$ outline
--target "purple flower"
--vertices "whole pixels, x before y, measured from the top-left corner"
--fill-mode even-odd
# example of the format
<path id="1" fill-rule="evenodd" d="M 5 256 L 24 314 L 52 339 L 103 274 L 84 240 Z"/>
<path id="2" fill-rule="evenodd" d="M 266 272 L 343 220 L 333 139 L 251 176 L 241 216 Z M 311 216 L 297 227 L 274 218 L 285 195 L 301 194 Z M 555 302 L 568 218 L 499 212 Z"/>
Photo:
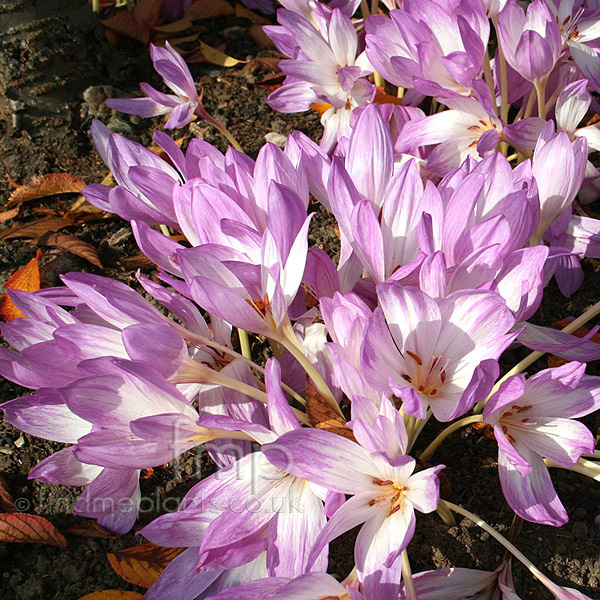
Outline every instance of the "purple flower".
<path id="1" fill-rule="evenodd" d="M 514 325 L 514 318 L 501 298 L 495 293 L 471 290 L 452 293 L 438 304 L 422 291 L 393 282 L 386 282 L 377 287 L 381 308 L 376 309 L 366 329 L 363 347 L 363 367 L 366 378 L 375 388 L 383 392 L 391 392 L 403 400 L 404 413 L 420 418 L 425 416 L 427 407 L 431 407 L 434 417 L 441 421 L 449 421 L 465 413 L 489 392 L 498 373 L 497 359 L 517 335 L 505 333 Z"/>
<path id="2" fill-rule="evenodd" d="M 560 367 L 542 371 L 527 380 L 522 374 L 508 379 L 488 402 L 484 412 L 484 421 L 494 426 L 494 432 L 499 448 L 498 464 L 501 485 L 508 503 L 519 516 L 530 521 L 557 526 L 564 524 L 569 519 L 557 495 L 543 459 L 546 458 L 565 468 L 575 464 L 583 452 L 594 452 L 594 435 L 582 424 L 574 419 L 598 410 L 600 403 L 600 377 L 584 376 L 585 364 L 572 362 Z"/>
<path id="3" fill-rule="evenodd" d="M 151 43 L 150 51 L 155 70 L 161 75 L 165 83 L 175 94 L 167 94 L 160 92 L 145 82 L 139 86 L 148 97 L 144 98 L 122 99 L 112 98 L 105 101 L 106 106 L 124 113 L 137 115 L 143 117 L 149 117 L 170 114 L 165 127 L 171 129 L 184 126 L 191 121 L 198 108 L 204 113 L 192 76 L 186 63 L 177 51 L 166 40 L 164 49 Z"/>
<path id="4" fill-rule="evenodd" d="M 534 0 L 527 8 L 526 13 L 514 0 L 510 0 L 499 14 L 497 32 L 506 59 L 510 66 L 526 79 L 534 83 L 544 80 L 552 71 L 560 55 L 562 48 L 562 40 L 558 25 L 554 17 L 543 0 Z"/>

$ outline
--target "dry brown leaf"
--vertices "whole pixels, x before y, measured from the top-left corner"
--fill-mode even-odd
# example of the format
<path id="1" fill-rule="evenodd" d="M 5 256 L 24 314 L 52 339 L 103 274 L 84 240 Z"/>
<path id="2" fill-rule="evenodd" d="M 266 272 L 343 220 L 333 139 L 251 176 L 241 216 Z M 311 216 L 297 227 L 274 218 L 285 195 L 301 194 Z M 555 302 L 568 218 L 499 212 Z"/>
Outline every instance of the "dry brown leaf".
<path id="1" fill-rule="evenodd" d="M 14 208 L 6 211 L 0 212 L 0 223 L 13 218 L 18 215 L 19 210 L 19 206 Z"/>
<path id="2" fill-rule="evenodd" d="M 158 26 L 154 26 L 153 30 L 162 33 L 178 33 L 184 31 L 189 28 L 194 24 L 188 18 L 184 18 L 177 21 Z"/>
<path id="3" fill-rule="evenodd" d="M 66 227 L 71 226 L 76 222 L 76 217 L 72 212 L 63 217 L 54 215 L 45 216 L 35 221 L 26 223 L 18 222 L 0 232 L 0 242 L 10 239 L 19 237 L 30 238 L 36 238 L 48 232 L 54 232 Z"/>
<path id="4" fill-rule="evenodd" d="M 49 232 L 31 241 L 39 245 L 64 249 L 71 253 L 87 260 L 94 265 L 103 270 L 103 267 L 96 248 L 90 244 L 85 242 L 74 236 L 59 232 Z"/>
<path id="5" fill-rule="evenodd" d="M 139 254 L 134 256 L 121 259 L 117 261 L 117 264 L 127 269 L 134 269 L 150 267 L 155 267 L 156 265 L 143 254 Z"/>
<path id="6" fill-rule="evenodd" d="M 271 48 L 275 47 L 274 43 L 268 35 L 263 31 L 262 25 L 254 23 L 248 28 L 248 32 L 250 36 L 258 46 L 266 48 Z"/>
<path id="7" fill-rule="evenodd" d="M 137 592 L 114 590 L 106 590 L 104 591 L 94 592 L 81 597 L 80 600 L 143 600 L 143 595 Z"/>
<path id="8" fill-rule="evenodd" d="M 356 442 L 353 431 L 347 426 L 344 418 L 337 413 L 319 393 L 307 377 L 306 412 L 310 423 L 313 427 L 331 432 Z"/>
<path id="9" fill-rule="evenodd" d="M 119 535 L 105 529 L 96 522 L 91 522 L 78 525 L 66 529 L 62 533 L 84 537 L 111 539 L 119 539 Z"/>
<path id="10" fill-rule="evenodd" d="M 0 474 L 0 511 L 7 513 L 12 513 L 17 512 L 12 496 L 8 487 L 3 477 Z"/>
<path id="11" fill-rule="evenodd" d="M 184 548 L 165 548 L 150 543 L 146 543 L 114 553 L 108 553 L 108 559 L 115 572 L 126 581 L 135 585 L 148 588 L 156 581 L 169 562 L 182 552 Z"/>
<path id="12" fill-rule="evenodd" d="M 248 61 L 239 60 L 229 56 L 223 52 L 206 44 L 199 39 L 199 53 L 194 54 L 194 60 L 189 62 L 198 62 L 202 61 L 226 67 L 232 67 L 238 64 L 244 63 Z"/>
<path id="13" fill-rule="evenodd" d="M 254 12 L 238 3 L 236 3 L 236 16 L 246 18 L 250 20 L 254 23 L 261 24 L 269 24 L 269 20 L 255 13 Z"/>
<path id="14" fill-rule="evenodd" d="M 27 184 L 19 187 L 12 192 L 8 199 L 7 206 L 11 206 L 25 202 L 57 194 L 72 193 L 79 193 L 86 185 L 82 180 L 67 173 L 56 173 L 54 174 L 44 175 L 37 177 Z"/>
<path id="15" fill-rule="evenodd" d="M 8 280 L 3 286 L 8 289 L 20 290 L 30 292 L 40 290 L 40 281 L 39 260 L 42 254 L 38 248 L 35 257 L 30 260 L 26 265 L 18 269 Z M 26 315 L 15 306 L 7 292 L 0 299 L 0 318 L 6 322 L 10 321 L 16 318 L 26 317 Z"/>
<path id="16" fill-rule="evenodd" d="M 0 542 L 39 543 L 57 546 L 66 548 L 68 544 L 64 536 L 56 529 L 54 525 L 47 520 L 36 515 L 21 513 L 12 513 L 10 514 L 0 514 Z"/>
<path id="17" fill-rule="evenodd" d="M 191 4 L 186 11 L 185 16 L 186 19 L 196 20 L 233 15 L 235 12 L 229 3 L 224 0 L 197 0 Z"/>

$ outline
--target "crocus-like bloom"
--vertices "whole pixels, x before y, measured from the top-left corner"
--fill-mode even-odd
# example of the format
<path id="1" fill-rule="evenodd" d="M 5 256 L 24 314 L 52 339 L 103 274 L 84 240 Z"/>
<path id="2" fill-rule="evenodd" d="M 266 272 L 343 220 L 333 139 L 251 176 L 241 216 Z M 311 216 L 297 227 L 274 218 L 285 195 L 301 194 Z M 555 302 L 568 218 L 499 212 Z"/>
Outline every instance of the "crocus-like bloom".
<path id="1" fill-rule="evenodd" d="M 283 86 L 271 94 L 267 101 L 273 108 L 282 112 L 297 112 L 309 109 L 313 103 L 326 103 L 332 106 L 321 116 L 325 130 L 321 144 L 326 151 L 331 151 L 338 138 L 349 133 L 350 116 L 352 108 L 372 100 L 375 94 L 375 87 L 364 78 L 373 71 L 364 51 L 357 56 L 358 40 L 355 28 L 349 18 L 336 8 L 331 13 L 330 18 L 322 23 L 324 30 L 320 31 L 298 13 L 283 9 L 278 12 L 278 20 L 299 46 L 291 60 L 282 60 L 279 66 L 288 77 Z M 265 28 L 269 34 L 271 28 Z M 278 38 L 274 35 L 276 43 Z"/>
<path id="2" fill-rule="evenodd" d="M 591 413 L 600 406 L 600 378 L 584 375 L 585 367 L 583 363 L 572 362 L 560 367 L 542 371 L 527 380 L 523 375 L 518 375 L 507 380 L 487 403 L 484 413 L 484 421 L 494 426 L 494 432 L 499 448 L 498 460 L 500 481 L 508 503 L 518 515 L 527 520 L 559 527 L 569 519 L 557 495 L 543 459 L 547 458 L 563 467 L 570 467 L 578 461 L 582 452 L 594 452 L 594 436 L 584 425 L 574 419 Z"/>
<path id="3" fill-rule="evenodd" d="M 532 238 L 533 243 L 538 243 L 548 228 L 572 203 L 582 184 L 587 161 L 588 149 L 586 137 L 578 137 L 574 142 L 570 141 L 568 134 L 564 130 L 554 134 L 554 124 L 550 121 L 540 135 L 536 146 L 532 163 L 532 172 L 536 180 L 539 194 L 540 208 L 540 220 L 537 230 Z"/>
<path id="4" fill-rule="evenodd" d="M 420 418 L 424 418 L 426 407 L 430 406 L 434 416 L 441 421 L 449 421 L 463 414 L 488 393 L 498 372 L 497 360 L 517 334 L 505 334 L 514 324 L 514 317 L 499 295 L 489 292 L 467 290 L 452 293 L 438 304 L 419 289 L 403 286 L 395 282 L 387 282 L 376 286 L 381 307 L 376 309 L 366 329 L 363 351 L 363 366 L 366 378 L 377 389 L 387 393 L 391 391 L 403 400 L 404 413 Z"/>
<path id="5" fill-rule="evenodd" d="M 481 4 L 470 2 L 454 2 L 450 4 L 436 0 L 403 0 L 401 10 L 391 10 L 389 18 L 382 15 L 372 15 L 366 20 L 367 41 L 367 53 L 373 65 L 389 82 L 402 87 L 414 88 L 420 93 L 437 97 L 441 96 L 470 95 L 473 81 L 481 75 L 489 33 L 489 21 Z"/>
<path id="6" fill-rule="evenodd" d="M 556 20 L 543 0 L 534 0 L 527 8 L 527 13 L 513 0 L 509 0 L 498 16 L 498 37 L 507 61 L 512 67 L 527 80 L 535 83 L 541 81 L 548 76 L 553 69 L 560 55 L 562 48 L 562 41 L 560 31 Z"/>
<path id="7" fill-rule="evenodd" d="M 371 439 L 378 451 L 371 451 L 347 439 L 325 431 L 313 429 L 291 431 L 278 439 L 276 443 L 263 446 L 263 450 L 269 461 L 295 475 L 339 493 L 355 495 L 336 511 L 318 536 L 309 558 L 310 565 L 329 541 L 361 523 L 365 523 L 358 536 L 355 547 L 355 559 L 358 574 L 366 593 L 383 600 L 397 599 L 401 572 L 399 559 L 402 551 L 408 544 L 413 535 L 416 521 L 414 510 L 426 513 L 434 511 L 439 503 L 439 485 L 438 474 L 442 466 L 415 472 L 416 462 L 410 456 L 401 455 L 391 458 L 385 452 L 387 441 L 397 447 L 397 440 Z M 388 438 L 396 433 L 395 427 L 387 430 Z"/>
<path id="8" fill-rule="evenodd" d="M 105 101 L 106 106 L 124 113 L 137 115 L 143 117 L 149 117 L 171 114 L 165 126 L 170 129 L 184 126 L 191 121 L 195 112 L 199 107 L 204 112 L 192 76 L 186 63 L 177 51 L 166 40 L 165 49 L 151 44 L 150 51 L 154 67 L 174 94 L 166 94 L 157 90 L 146 83 L 141 83 L 140 88 L 148 96 L 144 98 L 122 99 L 112 98 Z"/>

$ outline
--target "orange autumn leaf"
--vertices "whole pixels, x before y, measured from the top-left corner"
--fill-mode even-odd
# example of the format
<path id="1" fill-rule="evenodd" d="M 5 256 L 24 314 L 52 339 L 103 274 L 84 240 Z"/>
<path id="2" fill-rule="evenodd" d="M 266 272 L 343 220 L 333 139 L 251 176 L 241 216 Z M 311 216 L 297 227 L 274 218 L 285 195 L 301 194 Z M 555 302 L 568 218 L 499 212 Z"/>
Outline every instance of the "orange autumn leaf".
<path id="1" fill-rule="evenodd" d="M 385 93 L 384 91 L 378 88 L 374 101 L 374 103 L 381 104 L 389 104 L 402 105 L 402 98 Z"/>
<path id="2" fill-rule="evenodd" d="M 118 539 L 119 535 L 107 530 L 95 522 L 88 522 L 80 525 L 76 525 L 62 531 L 63 533 L 85 537 L 108 539 Z"/>
<path id="3" fill-rule="evenodd" d="M 356 442 L 353 431 L 348 427 L 344 418 L 337 413 L 334 409 L 316 389 L 307 375 L 306 411 L 310 424 L 316 428 L 331 432 Z"/>
<path id="4" fill-rule="evenodd" d="M 114 590 L 103 590 L 105 591 L 93 592 L 82 597 L 78 600 L 143 600 L 143 595 L 137 592 Z"/>
<path id="5" fill-rule="evenodd" d="M 67 173 L 55 173 L 36 177 L 30 182 L 14 190 L 9 197 L 6 206 L 10 206 L 52 195 L 68 193 L 78 193 L 84 188 L 86 184 L 78 178 Z"/>
<path id="6" fill-rule="evenodd" d="M 0 511 L 6 513 L 12 513 L 17 512 L 11 493 L 3 477 L 0 475 Z"/>
<path id="7" fill-rule="evenodd" d="M 113 553 L 107 553 L 108 559 L 114 571 L 127 582 L 143 587 L 148 588 L 155 583 L 166 566 L 178 555 L 182 552 L 184 548 L 168 548 L 157 546 L 151 543 L 146 543 Z"/>
<path id="8" fill-rule="evenodd" d="M 0 542 L 39 543 L 57 546 L 66 548 L 68 544 L 64 536 L 56 529 L 54 525 L 47 520 L 36 515 L 21 513 L 11 513 L 9 514 L 0 514 Z"/>
<path id="9" fill-rule="evenodd" d="M 40 290 L 40 282 L 39 259 L 43 253 L 38 249 L 34 258 L 29 261 L 26 265 L 15 272 L 4 285 L 5 288 L 25 291 L 30 292 Z M 0 317 L 5 321 L 9 321 L 21 317 L 27 317 L 14 305 L 8 293 L 0 297 Z"/>

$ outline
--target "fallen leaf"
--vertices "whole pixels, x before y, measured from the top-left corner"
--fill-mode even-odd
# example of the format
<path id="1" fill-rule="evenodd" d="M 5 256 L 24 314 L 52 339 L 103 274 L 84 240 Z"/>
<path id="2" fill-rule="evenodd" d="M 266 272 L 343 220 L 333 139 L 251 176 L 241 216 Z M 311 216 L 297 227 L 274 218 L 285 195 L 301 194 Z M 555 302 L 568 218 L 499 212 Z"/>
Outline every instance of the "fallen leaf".
<path id="1" fill-rule="evenodd" d="M 182 552 L 184 548 L 165 548 L 150 543 L 146 543 L 113 553 L 107 553 L 108 559 L 115 572 L 126 581 L 135 585 L 148 588 L 156 581 L 169 562 Z"/>
<path id="2" fill-rule="evenodd" d="M 82 181 L 76 177 L 67 173 L 56 173 L 37 177 L 27 184 L 20 186 L 11 193 L 6 206 L 11 206 L 25 202 L 53 195 L 68 193 L 78 193 L 87 185 Z"/>
<path id="3" fill-rule="evenodd" d="M 492 426 L 486 423 L 480 422 L 472 423 L 473 430 L 474 429 L 482 432 L 484 436 L 490 439 L 495 440 L 494 431 Z"/>
<path id="4" fill-rule="evenodd" d="M 552 368 L 565 365 L 568 361 L 553 354 L 548 357 L 547 363 L 549 368 Z M 576 337 L 581 338 L 589 334 L 590 330 L 584 327 L 581 327 L 570 334 Z M 571 321 L 567 319 L 563 319 L 556 322 L 551 326 L 555 329 L 563 329 L 569 325 Z M 597 333 L 590 338 L 590 341 L 595 342 L 600 344 L 600 333 Z"/>
<path id="5" fill-rule="evenodd" d="M 48 232 L 31 241 L 38 245 L 47 246 L 64 249 L 71 253 L 87 260 L 94 265 L 103 270 L 103 267 L 96 248 L 90 244 L 85 242 L 74 236 L 58 232 Z"/>
<path id="6" fill-rule="evenodd" d="M 76 525 L 67 529 L 63 530 L 63 533 L 73 535 L 84 537 L 111 539 L 119 539 L 119 535 L 116 534 L 105 529 L 94 521 L 80 525 Z"/>
<path id="7" fill-rule="evenodd" d="M 221 66 L 228 67 L 232 67 L 238 64 L 244 63 L 248 61 L 239 60 L 229 56 L 223 52 L 206 44 L 199 39 L 199 52 L 195 53 L 194 56 L 189 59 L 189 62 L 207 62 Z"/>
<path id="8" fill-rule="evenodd" d="M 143 595 L 137 592 L 114 590 L 104 590 L 106 591 L 93 592 L 82 597 L 78 600 L 143 600 Z"/>
<path id="9" fill-rule="evenodd" d="M 153 30 L 162 33 L 178 33 L 184 31 L 193 26 L 192 22 L 188 18 L 184 18 L 167 24 L 154 26 Z"/>
<path id="10" fill-rule="evenodd" d="M 0 223 L 13 218 L 18 215 L 19 210 L 19 206 L 14 208 L 6 211 L 0 212 Z"/>
<path id="11" fill-rule="evenodd" d="M 35 257 L 30 260 L 26 265 L 18 269 L 8 280 L 3 286 L 7 289 L 12 289 L 30 292 L 35 291 L 40 289 L 39 257 L 40 259 L 42 252 L 38 249 Z M 0 318 L 6 322 L 10 321 L 16 318 L 25 317 L 27 316 L 15 306 L 7 292 L 0 299 Z"/>
<path id="12" fill-rule="evenodd" d="M 140 0 L 136 5 L 133 12 L 126 10 L 120 12 L 101 22 L 107 27 L 117 33 L 138 40 L 147 46 L 151 38 L 153 28 L 157 25 L 163 0 Z"/>
<path id="13" fill-rule="evenodd" d="M 117 264 L 127 269 L 134 269 L 152 267 L 157 266 L 143 254 L 139 254 L 134 256 L 121 259 L 117 261 Z"/>
<path id="14" fill-rule="evenodd" d="M 338 414 L 320 394 L 315 388 L 307 376 L 306 411 L 310 423 L 313 427 L 331 432 L 356 442 L 353 431 L 347 426 L 344 418 Z"/>
<path id="15" fill-rule="evenodd" d="M 254 12 L 238 3 L 236 3 L 236 8 L 235 10 L 236 16 L 246 18 L 254 23 L 261 24 L 269 24 L 269 20 L 255 13 Z"/>
<path id="16" fill-rule="evenodd" d="M 0 514 L 0 542 L 39 543 L 57 546 L 66 548 L 68 544 L 66 538 L 56 529 L 54 525 L 47 520 L 36 515 L 21 513 L 12 513 L 10 514 Z"/>
<path id="17" fill-rule="evenodd" d="M 197 0 L 190 5 L 186 11 L 185 16 L 186 19 L 196 20 L 233 15 L 235 12 L 229 3 L 224 0 Z"/>
<path id="18" fill-rule="evenodd" d="M 402 98 L 388 94 L 378 88 L 374 99 L 374 103 L 381 104 L 389 104 L 402 105 Z"/>
<path id="19" fill-rule="evenodd" d="M 268 35 L 264 31 L 262 25 L 254 23 L 248 28 L 248 32 L 250 36 L 258 46 L 266 48 L 270 48 L 275 47 L 274 43 Z"/>
<path id="20" fill-rule="evenodd" d="M 26 223 L 18 222 L 0 232 L 0 242 L 10 239 L 19 237 L 30 238 L 36 238 L 48 232 L 55 232 L 65 227 L 72 226 L 76 220 L 74 213 L 70 213 L 64 216 L 53 216 L 51 215 L 43 217 L 35 221 Z"/>
<path id="21" fill-rule="evenodd" d="M 17 512 L 12 496 L 8 487 L 3 477 L 0 474 L 0 511 L 7 513 L 12 513 Z"/>

